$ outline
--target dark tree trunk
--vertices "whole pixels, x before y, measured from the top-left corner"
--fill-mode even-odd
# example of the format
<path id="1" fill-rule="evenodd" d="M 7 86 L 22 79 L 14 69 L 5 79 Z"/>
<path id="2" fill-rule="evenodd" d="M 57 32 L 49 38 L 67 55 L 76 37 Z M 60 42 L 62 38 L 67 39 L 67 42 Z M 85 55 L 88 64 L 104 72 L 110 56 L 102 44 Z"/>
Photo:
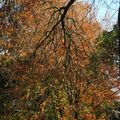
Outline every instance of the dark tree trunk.
<path id="1" fill-rule="evenodd" d="M 118 11 L 118 29 L 119 29 L 118 38 L 119 38 L 119 43 L 118 43 L 119 44 L 119 58 L 120 58 L 120 6 L 119 6 L 119 11 Z M 120 63 L 119 63 L 119 77 L 120 77 Z M 120 61 L 119 61 L 120 62 Z"/>
<path id="2" fill-rule="evenodd" d="M 119 6 L 118 17 L 118 26 L 120 29 L 120 8 Z"/>

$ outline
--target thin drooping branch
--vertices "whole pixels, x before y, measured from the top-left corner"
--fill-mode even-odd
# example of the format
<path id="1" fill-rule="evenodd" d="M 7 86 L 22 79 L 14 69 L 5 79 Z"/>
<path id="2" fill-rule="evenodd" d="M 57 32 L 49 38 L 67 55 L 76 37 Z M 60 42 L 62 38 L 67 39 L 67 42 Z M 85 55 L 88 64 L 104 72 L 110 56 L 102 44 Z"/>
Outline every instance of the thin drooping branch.
<path id="1" fill-rule="evenodd" d="M 48 33 L 45 38 L 41 41 L 41 39 L 39 40 L 34 52 L 34 57 L 36 55 L 36 52 L 41 46 L 44 45 L 45 42 L 46 42 L 46 40 L 49 38 L 49 36 L 52 34 L 53 31 L 54 31 L 56 28 L 61 23 L 62 25 L 64 25 L 64 19 L 69 9 L 70 9 L 70 8 L 76 0 L 70 0 L 68 3 L 65 7 L 61 7 L 60 9 L 57 10 L 57 12 L 60 12 L 61 10 L 64 10 L 60 18 L 61 19 L 56 22 L 56 24 L 51 29 Z M 42 38 L 45 36 L 44 34 Z M 62 26 L 62 28 L 65 28 Z M 63 8 L 61 9 L 61 8 Z M 56 11 L 55 12 L 56 12 Z M 64 31 L 64 30 L 63 30 Z"/>

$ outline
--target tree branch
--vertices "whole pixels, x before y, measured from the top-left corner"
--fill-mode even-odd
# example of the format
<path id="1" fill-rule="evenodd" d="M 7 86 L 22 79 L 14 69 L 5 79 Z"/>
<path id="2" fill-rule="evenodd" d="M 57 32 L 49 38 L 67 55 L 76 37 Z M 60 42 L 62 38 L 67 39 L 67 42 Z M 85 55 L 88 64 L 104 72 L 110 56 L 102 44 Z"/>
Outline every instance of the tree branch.
<path id="1" fill-rule="evenodd" d="M 63 26 L 63 23 L 64 23 L 64 19 L 68 11 L 72 5 L 76 0 L 70 0 L 67 5 L 65 7 L 61 7 L 60 9 L 57 10 L 57 12 L 60 12 L 61 10 L 64 9 L 64 11 L 63 14 L 61 16 L 60 20 L 57 21 L 56 24 L 51 28 L 51 30 L 49 31 L 48 35 L 41 41 L 41 39 L 38 42 L 37 46 L 36 47 L 34 52 L 34 56 L 35 56 L 36 52 L 41 46 L 44 45 L 45 42 L 49 37 L 57 26 L 59 25 L 59 23 L 62 23 Z M 63 8 L 61 9 L 61 8 Z M 56 11 L 55 12 L 56 12 Z M 62 28 L 63 28 L 63 27 Z"/>

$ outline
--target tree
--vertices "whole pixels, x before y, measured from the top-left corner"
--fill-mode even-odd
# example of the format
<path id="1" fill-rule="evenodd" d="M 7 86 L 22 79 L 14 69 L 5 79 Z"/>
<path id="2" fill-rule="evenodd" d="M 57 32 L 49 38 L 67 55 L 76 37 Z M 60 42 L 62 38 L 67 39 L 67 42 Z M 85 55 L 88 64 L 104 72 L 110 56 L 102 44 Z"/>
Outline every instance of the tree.
<path id="1" fill-rule="evenodd" d="M 10 113 L 3 116 L 7 119 L 43 119 L 47 120 L 52 119 L 52 120 L 61 119 L 85 119 L 89 120 L 93 119 L 105 119 L 106 115 L 106 108 L 113 105 L 113 100 L 115 99 L 115 95 L 111 89 L 112 86 L 109 80 L 109 76 L 106 72 L 106 70 L 109 70 L 107 65 L 104 61 L 101 56 L 104 52 L 103 49 L 107 50 L 101 45 L 105 43 L 104 38 L 104 32 L 99 46 L 100 52 L 96 43 L 96 39 L 98 36 L 101 29 L 100 25 L 97 21 L 95 17 L 90 20 L 89 17 L 90 12 L 94 17 L 94 13 L 91 9 L 91 5 L 80 2 L 73 0 L 68 1 L 64 0 L 59 1 L 55 0 L 28 0 L 24 2 L 20 1 L 15 2 L 15 1 L 8 0 L 3 7 L 0 15 L 2 16 L 4 20 L 9 16 L 13 20 L 10 22 L 9 20 L 7 25 L 6 22 L 8 21 L 1 21 L 1 45 L 4 46 L 4 54 L 0 58 L 1 64 L 3 68 L 7 68 L 11 75 L 10 80 L 17 80 L 21 81 L 19 86 L 14 87 L 11 91 L 7 90 L 7 92 L 11 92 L 13 96 L 13 101 L 11 100 L 8 105 L 5 101 L 5 107 Z M 16 9 L 16 5 L 17 7 L 17 12 Z"/>

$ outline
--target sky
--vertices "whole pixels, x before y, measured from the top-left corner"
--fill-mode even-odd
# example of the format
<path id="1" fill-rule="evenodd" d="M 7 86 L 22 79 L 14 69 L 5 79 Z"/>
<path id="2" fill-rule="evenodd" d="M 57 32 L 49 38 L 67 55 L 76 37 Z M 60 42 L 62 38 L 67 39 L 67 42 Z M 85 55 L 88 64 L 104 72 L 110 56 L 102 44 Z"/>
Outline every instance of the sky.
<path id="1" fill-rule="evenodd" d="M 96 0 L 96 5 L 95 6 L 99 7 L 97 18 L 99 22 L 100 21 L 102 26 L 103 26 L 104 29 L 111 29 L 113 25 L 117 23 L 118 12 L 119 4 L 118 0 Z"/>
<path id="2" fill-rule="evenodd" d="M 88 2 L 92 5 L 92 8 L 95 12 L 96 10 L 95 14 L 97 19 L 100 23 L 103 28 L 103 29 L 111 31 L 109 30 L 111 30 L 113 25 L 117 23 L 118 10 L 120 2 L 120 0 L 79 0 L 77 1 Z"/>

